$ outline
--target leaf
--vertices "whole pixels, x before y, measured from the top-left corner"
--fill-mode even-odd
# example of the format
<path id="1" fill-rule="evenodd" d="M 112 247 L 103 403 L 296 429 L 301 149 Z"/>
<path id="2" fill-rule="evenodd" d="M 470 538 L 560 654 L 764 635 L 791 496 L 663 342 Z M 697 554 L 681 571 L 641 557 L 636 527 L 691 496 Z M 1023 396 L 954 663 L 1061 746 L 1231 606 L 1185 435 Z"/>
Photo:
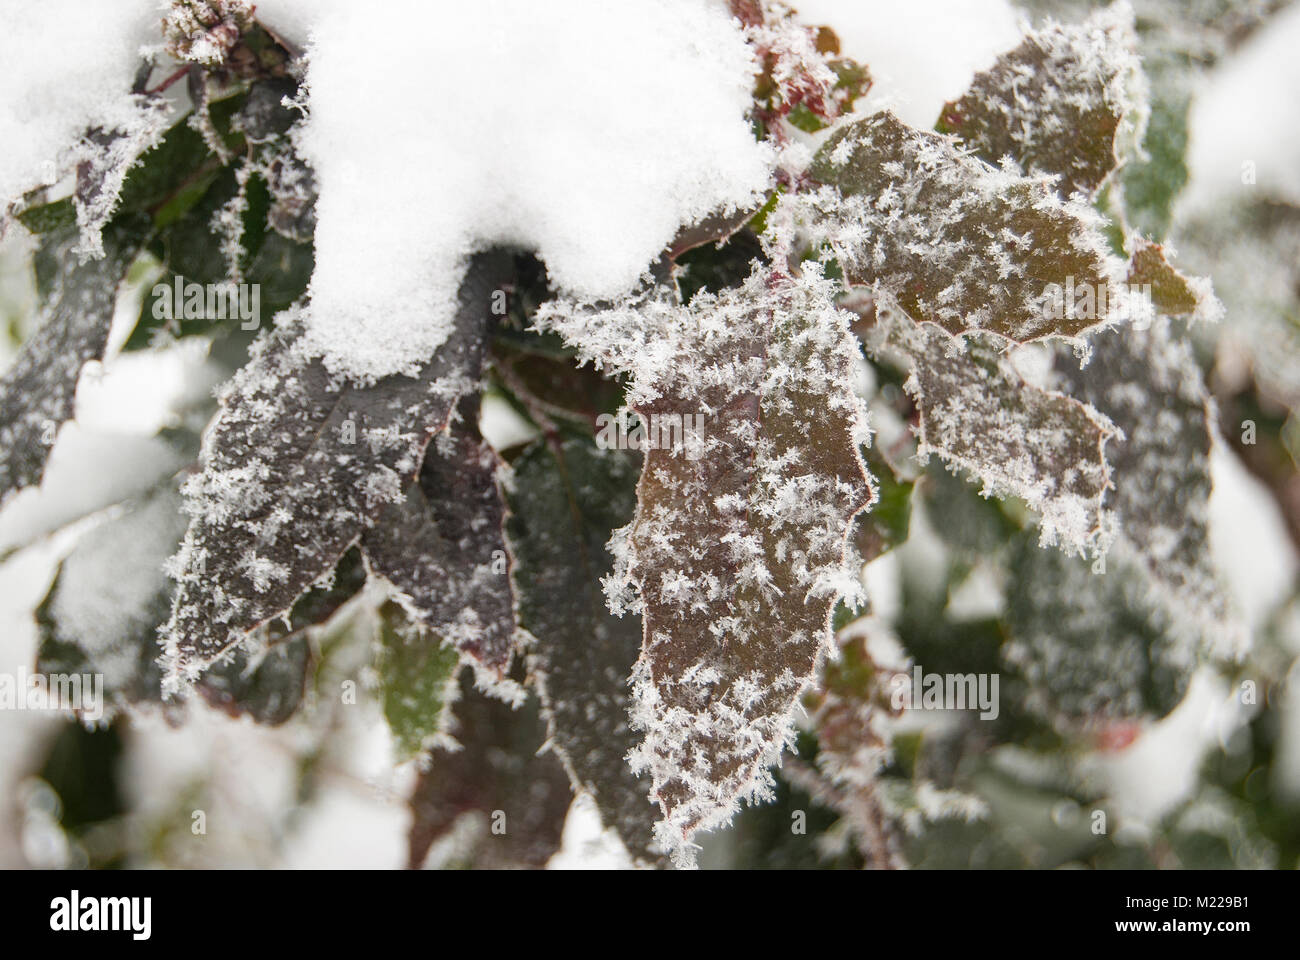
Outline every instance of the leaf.
<path id="1" fill-rule="evenodd" d="M 516 710 L 475 690 L 464 672 L 454 710 L 454 733 L 460 748 L 440 747 L 432 752 L 427 770 L 422 772 L 411 799 L 412 821 L 409 837 L 409 866 L 415 869 L 426 863 L 435 842 L 446 838 L 452 849 L 442 851 L 439 865 L 492 869 L 512 867 L 542 868 L 559 847 L 565 818 L 572 798 L 567 775 L 554 755 L 539 751 L 545 738 L 545 725 L 534 699 Z"/>
<path id="2" fill-rule="evenodd" d="M 69 231 L 51 235 L 41 255 L 55 266 L 43 296 L 40 325 L 0 381 L 0 498 L 40 481 L 59 426 L 73 417 L 76 386 L 83 365 L 102 358 L 112 322 L 118 288 L 141 245 L 148 226 L 135 218 L 122 218 L 104 229 L 105 257 L 80 264 L 73 250 L 77 237 Z"/>
<path id="3" fill-rule="evenodd" d="M 209 705 L 223 710 L 233 717 L 247 715 L 257 722 L 273 726 L 287 722 L 299 709 L 305 696 L 307 682 L 314 661 L 311 647 L 305 635 L 294 635 L 290 639 L 271 647 L 256 651 L 246 647 L 236 650 L 230 658 L 207 672 L 195 687 Z"/>
<path id="4" fill-rule="evenodd" d="M 1204 638 L 1209 648 L 1230 655 L 1245 638 L 1231 619 L 1210 554 L 1207 508 L 1212 487 L 1209 465 L 1212 436 L 1208 413 L 1209 395 L 1189 343 L 1174 337 L 1170 322 L 1162 316 L 1146 330 L 1129 326 L 1095 336 L 1091 361 L 1082 370 L 1069 360 L 1059 364 L 1057 374 L 1070 393 L 1105 412 L 1124 435 L 1107 449 L 1107 458 L 1113 470 L 1114 491 L 1106 506 L 1116 515 L 1118 559 L 1132 557 L 1149 578 L 1148 591 L 1172 621 L 1171 630 Z"/>
<path id="5" fill-rule="evenodd" d="M 989 70 L 977 74 L 967 94 L 945 105 L 936 128 L 942 133 L 954 134 L 979 157 L 993 165 L 1009 156 L 1024 173 L 1060 175 L 1055 188 L 1066 198 L 1077 191 L 1091 199 L 1124 158 L 1119 154 L 1133 151 L 1145 120 L 1145 82 L 1136 50 L 1137 42 L 1130 8 L 1115 5 L 1095 13 L 1081 24 L 1063 25 L 1051 21 L 1028 34 L 1020 46 L 999 58 Z"/>
<path id="6" fill-rule="evenodd" d="M 786 200 L 795 219 L 803 222 L 836 259 L 849 283 L 872 286 L 878 299 L 891 299 L 916 323 L 931 321 L 956 336 L 982 329 L 1018 343 L 1052 336 L 1073 338 L 1108 319 L 1109 311 L 1057 310 L 1060 289 L 1070 282 L 1075 288 L 1112 291 L 1105 304 L 1111 313 L 1128 305 L 1122 263 L 1110 257 L 1098 214 L 1083 202 L 1060 199 L 1044 178 L 1021 177 L 963 154 L 950 139 L 911 128 L 886 111 L 838 129 L 816 154 L 808 174 L 822 189 Z"/>
<path id="7" fill-rule="evenodd" d="M 364 387 L 329 373 L 321 359 L 309 356 L 294 324 L 284 325 L 258 342 L 249 363 L 224 390 L 221 411 L 206 437 L 201 471 L 184 485 L 192 521 L 172 567 L 179 586 L 164 641 L 169 693 L 227 653 L 256 627 L 285 612 L 312 583 L 333 569 L 342 553 L 372 524 L 387 505 L 399 501 L 419 468 L 430 437 L 446 425 L 459 398 L 478 384 L 488 321 L 489 291 L 495 288 L 497 273 L 511 268 L 508 256 L 483 257 L 470 270 L 451 337 L 415 377 L 394 375 Z"/>
<path id="8" fill-rule="evenodd" d="M 1011 555 L 1006 617 L 1008 640 L 1001 651 L 1008 668 L 1003 684 L 1003 695 L 1031 713 L 1049 720 L 1058 733 L 1100 732 L 1118 720 L 1164 716 L 1180 702 L 1198 660 L 1196 647 L 1169 633 L 1167 615 L 1151 605 L 1146 573 L 1117 554 L 1108 558 L 1105 574 L 1097 573 L 1090 562 L 1038 550 L 1030 538 L 1019 538 Z"/>
<path id="9" fill-rule="evenodd" d="M 174 553 L 186 529 L 179 491 L 169 486 L 153 492 L 84 536 L 62 564 L 36 616 L 41 635 L 36 668 L 45 673 L 101 674 L 105 705 L 109 715 L 128 705 L 162 703 L 162 672 L 157 662 L 159 625 L 168 619 L 174 585 L 163 569 L 167 557 Z M 344 559 L 331 587 L 311 591 L 296 604 L 285 625 L 278 622 L 260 630 L 253 650 L 244 649 L 200 678 L 197 689 L 208 703 L 234 716 L 247 714 L 260 723 L 283 724 L 301 705 L 312 652 L 304 631 L 327 620 L 360 586 L 353 571 L 365 574 L 358 558 Z"/>
<path id="10" fill-rule="evenodd" d="M 974 334 L 960 340 L 929 324 L 918 325 L 883 310 L 878 313 L 878 334 L 884 349 L 899 352 L 912 363 L 912 375 L 904 386 L 919 407 L 919 455 L 937 454 L 951 467 L 967 470 L 983 483 L 984 496 L 1019 497 L 1041 516 L 1040 534 L 1043 544 L 1058 544 L 1067 553 L 1104 554 L 1111 535 L 1102 502 L 1111 483 L 1105 444 L 1116 434 L 1116 427 L 1091 406 L 1065 395 L 1027 384 L 997 343 Z"/>
<path id="11" fill-rule="evenodd" d="M 516 646 L 516 625 L 503 528 L 505 509 L 497 480 L 498 458 L 479 434 L 476 422 L 478 403 L 467 404 L 460 419 L 437 436 L 425 457 L 418 481 L 409 488 L 404 499 L 385 508 L 372 527 L 362 536 L 362 546 L 371 570 L 387 579 L 399 592 L 402 605 L 421 627 L 438 638 L 502 678 L 508 669 Z"/>
<path id="12" fill-rule="evenodd" d="M 792 712 L 830 642 L 830 615 L 840 596 L 856 597 L 861 585 L 848 542 L 854 516 L 874 499 L 857 445 L 866 440 L 865 413 L 851 386 L 858 348 L 849 328 L 849 315 L 833 306 L 834 287 L 813 265 L 799 281 L 759 268 L 740 289 L 698 295 L 688 307 L 652 298 L 630 308 L 589 312 L 554 304 L 539 317 L 600 363 L 630 375 L 629 402 L 649 432 L 635 519 L 611 541 L 617 564 L 608 585 L 612 610 L 641 612 L 644 623 L 643 649 L 633 672 L 633 725 L 645 734 L 632 759 L 634 769 L 651 774 L 651 792 L 663 812 L 656 839 L 680 863 L 689 863 L 692 834 L 728 822 L 742 799 L 765 795 L 772 780 L 767 771 L 792 738 Z"/>
<path id="13" fill-rule="evenodd" d="M 398 760 L 407 760 L 441 744 L 451 724 L 451 706 L 457 695 L 456 676 L 461 660 L 455 648 L 410 619 L 399 605 L 391 603 L 381 609 L 377 663 L 384 714 L 394 738 Z"/>
<path id="14" fill-rule="evenodd" d="M 1223 307 L 1215 297 L 1209 281 L 1203 278 L 1188 278 L 1169 265 L 1162 246 L 1135 235 L 1128 240 L 1132 249 L 1128 279 L 1130 286 L 1146 287 L 1156 311 L 1165 316 L 1188 316 L 1191 322 L 1217 322 L 1223 317 Z"/>
<path id="15" fill-rule="evenodd" d="M 652 847 L 656 808 L 646 799 L 647 785 L 635 778 L 625 758 L 639 739 L 629 726 L 630 674 L 641 645 L 642 629 L 638 616 L 614 617 L 606 607 L 599 583 L 613 568 L 605 545 L 612 531 L 632 519 L 640 458 L 635 452 L 596 448 L 589 440 L 570 436 L 562 442 L 535 441 L 514 459 L 507 532 L 516 561 L 513 572 L 521 625 L 536 638 L 527 660 L 549 727 L 549 740 L 568 771 L 576 789 L 592 794 L 604 824 L 617 830 L 631 856 L 650 863 L 658 858 Z"/>

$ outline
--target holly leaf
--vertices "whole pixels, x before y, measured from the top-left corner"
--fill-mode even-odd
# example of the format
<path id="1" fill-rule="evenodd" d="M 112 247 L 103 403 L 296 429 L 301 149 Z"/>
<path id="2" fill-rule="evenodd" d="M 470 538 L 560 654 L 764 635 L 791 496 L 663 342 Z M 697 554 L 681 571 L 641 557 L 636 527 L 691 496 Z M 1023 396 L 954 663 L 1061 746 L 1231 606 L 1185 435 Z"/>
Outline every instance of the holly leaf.
<path id="1" fill-rule="evenodd" d="M 497 478 L 499 461 L 493 449 L 479 435 L 476 423 L 478 406 L 476 401 L 445 432 L 438 434 L 426 456 L 417 482 L 408 489 L 404 499 L 385 508 L 373 527 L 364 533 L 361 544 L 371 569 L 397 588 L 403 606 L 425 629 L 502 678 L 507 670 L 516 647 L 514 601 L 509 578 L 509 557 L 502 530 L 506 513 Z"/>
<path id="2" fill-rule="evenodd" d="M 398 758 L 404 761 L 442 744 L 451 724 L 451 708 L 458 691 L 456 676 L 461 659 L 456 649 L 409 617 L 399 605 L 390 602 L 381 609 L 376 667 L 378 671 L 384 714 L 394 738 Z"/>
<path id="3" fill-rule="evenodd" d="M 1185 276 L 1169 264 L 1162 246 L 1140 236 L 1132 236 L 1129 242 L 1132 251 L 1130 259 L 1128 282 L 1131 286 L 1144 288 L 1157 311 L 1164 316 L 1187 316 L 1191 322 L 1218 322 L 1224 314 L 1223 307 L 1214 295 L 1210 282 L 1204 278 Z"/>
<path id="4" fill-rule="evenodd" d="M 1123 263 L 1110 256 L 1100 217 L 1088 204 L 1059 197 L 1045 177 L 1023 177 L 965 154 L 950 138 L 910 128 L 887 111 L 852 123 L 838 130 L 818 151 L 808 172 L 819 190 L 783 199 L 842 270 L 848 283 L 872 286 L 877 299 L 896 303 L 914 322 L 933 322 L 955 336 L 985 330 L 1019 343 L 1047 337 L 1075 338 L 1129 305 Z M 1110 296 L 1093 298 L 1099 310 L 1060 310 L 1060 291 L 1068 284 Z"/>
<path id="5" fill-rule="evenodd" d="M 1059 545 L 1066 553 L 1103 554 L 1109 541 L 1109 522 L 1102 505 L 1111 481 L 1105 446 L 1117 433 L 1115 426 L 1094 408 L 1071 397 L 1028 384 L 996 341 L 977 335 L 957 339 L 930 324 L 918 325 L 880 310 L 875 338 L 879 348 L 900 354 L 913 368 L 905 387 L 920 411 L 918 454 L 938 454 L 951 468 L 966 470 L 983 483 L 984 496 L 1019 497 L 1041 516 L 1040 533 L 1042 543 Z"/>
<path id="6" fill-rule="evenodd" d="M 851 385 L 858 348 L 849 327 L 849 315 L 834 306 L 834 286 L 812 265 L 798 281 L 759 267 L 740 288 L 697 296 L 685 307 L 666 297 L 608 311 L 553 305 L 539 317 L 598 363 L 631 376 L 628 398 L 643 425 L 624 439 L 646 449 L 636 515 L 612 540 L 616 569 L 607 583 L 612 610 L 641 612 L 644 628 L 642 651 L 633 672 L 633 726 L 645 734 L 631 758 L 635 770 L 650 773 L 651 791 L 663 814 L 655 839 L 682 864 L 691 862 L 691 836 L 729 821 L 742 799 L 765 795 L 772 781 L 768 770 L 792 738 L 792 713 L 829 644 L 831 613 L 841 596 L 856 597 L 861 585 L 848 541 L 854 518 L 874 497 L 858 448 L 867 439 L 864 410 Z M 622 444 L 613 425 L 601 444 Z"/>
<path id="7" fill-rule="evenodd" d="M 1091 199 L 1122 162 L 1121 151 L 1131 152 L 1140 136 L 1146 95 L 1130 8 L 1115 6 L 1098 11 L 1082 23 L 1065 25 L 1050 21 L 1027 35 L 1021 45 L 1000 57 L 989 70 L 977 74 L 969 90 L 960 99 L 945 104 L 936 127 L 942 133 L 955 135 L 977 156 L 994 165 L 1009 156 L 1022 173 L 1057 175 L 1056 190 L 1066 198 L 1077 192 Z"/>
<path id="8" fill-rule="evenodd" d="M 1007 640 L 1001 651 L 1008 668 L 1004 681 L 1004 695 L 1030 713 L 1046 719 L 1060 734 L 1101 733 L 1119 721 L 1162 717 L 1180 703 L 1198 659 L 1197 649 L 1169 633 L 1167 615 L 1151 603 L 1147 573 L 1118 554 L 1107 558 L 1104 575 L 1092 562 L 1038 550 L 1029 538 L 1020 537 L 1012 548 L 1006 605 Z"/>
<path id="9" fill-rule="evenodd" d="M 1111 443 L 1106 455 L 1113 472 L 1114 489 L 1106 508 L 1115 514 L 1119 559 L 1131 558 L 1147 575 L 1150 598 L 1164 609 L 1172 631 L 1206 640 L 1207 648 L 1231 654 L 1244 639 L 1240 628 L 1233 624 L 1211 559 L 1207 510 L 1212 486 L 1208 457 L 1213 443 L 1208 392 L 1189 343 L 1174 336 L 1170 321 L 1160 316 L 1147 330 L 1129 326 L 1094 336 L 1092 360 L 1082 369 L 1068 359 L 1058 364 L 1057 375 L 1071 394 L 1105 412 L 1124 437 Z"/>
<path id="10" fill-rule="evenodd" d="M 180 493 L 171 485 L 153 492 L 85 535 L 62 563 L 36 617 L 41 637 L 36 666 L 41 672 L 103 676 L 104 708 L 109 715 L 129 705 L 162 703 L 162 672 L 157 662 L 159 625 L 168 619 L 174 585 L 164 570 L 165 561 L 175 550 L 186 529 Z M 306 629 L 325 622 L 364 582 L 365 572 L 355 552 L 345 557 L 329 586 L 313 589 L 299 601 L 284 622 L 277 621 L 261 629 L 252 644 L 201 677 L 196 688 L 208 703 L 234 716 L 247 714 L 260 723 L 283 724 L 301 706 L 306 678 L 313 661 Z"/>

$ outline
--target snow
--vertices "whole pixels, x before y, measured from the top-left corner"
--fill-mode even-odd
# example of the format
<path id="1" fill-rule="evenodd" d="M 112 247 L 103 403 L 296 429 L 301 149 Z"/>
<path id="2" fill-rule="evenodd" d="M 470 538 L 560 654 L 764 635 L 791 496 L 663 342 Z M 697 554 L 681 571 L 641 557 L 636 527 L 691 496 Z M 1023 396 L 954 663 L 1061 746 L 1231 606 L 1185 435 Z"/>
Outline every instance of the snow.
<path id="1" fill-rule="evenodd" d="M 95 126 L 128 134 L 114 145 L 106 199 L 110 205 L 117 193 L 111 182 L 159 129 L 159 116 L 129 92 L 144 44 L 159 41 L 159 0 L 98 0 L 90 5 L 80 0 L 6 0 L 0 42 L 0 144 L 0 211 L 28 191 L 55 183 L 81 160 L 92 159 L 82 135 Z M 78 211 L 82 225 L 106 220 L 107 209 Z"/>
<path id="2" fill-rule="evenodd" d="M 904 121 L 922 129 L 932 128 L 946 102 L 962 95 L 976 72 L 988 68 L 998 55 L 1016 47 L 1022 38 L 1018 15 L 1008 0 L 910 0 L 906 4 L 882 0 L 801 0 L 795 5 L 804 23 L 830 25 L 839 36 L 843 54 L 869 66 L 874 86 L 858 112 L 870 112 L 887 106 Z"/>
<path id="3" fill-rule="evenodd" d="M 309 334 L 331 369 L 362 379 L 411 370 L 442 344 L 449 332 L 457 288 L 469 253 L 500 243 L 537 249 L 557 286 L 583 298 L 626 294 L 680 228 L 714 212 L 756 205 L 769 181 L 769 150 L 755 142 L 746 118 L 755 66 L 743 34 L 722 8 L 692 0 L 632 0 L 615 6 L 572 0 L 543 4 L 513 0 L 445 7 L 404 0 L 386 5 L 383 18 L 364 5 L 322 8 L 311 26 L 308 53 L 309 116 L 301 146 L 317 172 L 320 192 Z M 384 50 L 382 66 L 373 62 L 374 50 Z"/>
<path id="4" fill-rule="evenodd" d="M 1212 206 L 1216 200 L 1249 201 L 1265 195 L 1300 203 L 1300 129 L 1295 122 L 1294 92 L 1300 88 L 1300 60 L 1293 53 L 1300 40 L 1300 5 L 1278 14 L 1274 22 L 1258 33 L 1207 76 L 1193 101 L 1190 115 L 1187 161 L 1190 174 L 1189 188 L 1180 201 L 1180 212 Z M 1244 166 L 1252 163 L 1255 183 L 1243 182 Z"/>
<path id="5" fill-rule="evenodd" d="M 1249 720 L 1250 708 L 1243 706 L 1233 690 L 1210 668 L 1203 668 L 1193 676 L 1183 702 L 1164 719 L 1146 729 L 1132 745 L 1117 753 L 1093 753 L 1081 761 L 1081 768 L 1100 778 L 1119 818 L 1152 826 L 1194 791 L 1203 759 L 1209 750 L 1225 745 L 1232 734 Z"/>
<path id="6" fill-rule="evenodd" d="M 176 495 L 157 495 L 138 508 L 97 527 L 82 537 L 64 562 L 50 611 L 58 640 L 77 645 L 90 657 L 91 672 L 103 673 L 105 686 L 110 689 L 122 689 L 133 679 L 139 659 L 138 637 L 150 637 L 157 623 L 148 617 L 156 597 L 169 583 L 157 558 L 167 556 L 184 532 L 184 521 Z"/>
<path id="7" fill-rule="evenodd" d="M 1277 608 L 1290 595 L 1300 564 L 1296 548 L 1289 539 L 1276 501 L 1267 489 L 1249 473 L 1224 442 L 1218 442 L 1211 451 L 1210 466 L 1213 488 L 1209 503 L 1209 545 L 1217 567 L 1238 611 L 1254 631 L 1262 628 Z"/>

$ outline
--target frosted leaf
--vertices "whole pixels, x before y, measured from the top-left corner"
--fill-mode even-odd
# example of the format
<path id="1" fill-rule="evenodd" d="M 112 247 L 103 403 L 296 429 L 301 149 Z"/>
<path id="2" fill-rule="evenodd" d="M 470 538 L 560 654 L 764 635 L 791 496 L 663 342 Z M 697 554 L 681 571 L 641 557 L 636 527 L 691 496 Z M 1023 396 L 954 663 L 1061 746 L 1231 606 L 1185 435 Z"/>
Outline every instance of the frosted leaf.
<path id="1" fill-rule="evenodd" d="M 853 789 L 840 785 L 807 764 L 792 760 L 783 775 L 794 785 L 805 791 L 814 801 L 838 814 L 843 825 L 847 826 L 867 869 L 902 869 L 906 867 L 900 833 L 883 806 L 877 786 Z"/>
<path id="2" fill-rule="evenodd" d="M 429 439 L 446 425 L 460 396 L 478 387 L 491 293 L 512 268 L 508 256 L 484 257 L 471 271 L 462 296 L 455 335 L 415 377 L 396 375 L 364 387 L 330 374 L 318 357 L 311 356 L 292 321 L 258 341 L 252 358 L 223 391 L 220 414 L 205 439 L 201 471 L 186 482 L 187 506 L 193 520 L 173 565 L 178 587 L 172 618 L 164 634 L 169 690 L 194 677 L 237 644 L 250 630 L 287 610 L 302 592 L 329 570 L 388 505 L 399 502 L 418 471 Z"/>
<path id="3" fill-rule="evenodd" d="M 1227 322 L 1221 333 L 1224 354 L 1239 350 L 1247 355 L 1253 375 L 1264 394 L 1290 407 L 1300 409 L 1300 331 L 1294 319 L 1300 315 L 1300 207 L 1275 200 L 1262 200 L 1247 204 L 1237 202 L 1211 207 L 1180 227 L 1180 259 L 1203 271 L 1213 268 L 1214 287 L 1226 307 Z"/>
<path id="4" fill-rule="evenodd" d="M 639 616 L 610 614 L 599 586 L 613 565 L 605 546 L 611 531 L 627 523 L 634 513 L 640 456 L 631 451 L 597 449 L 590 442 L 571 437 L 556 447 L 539 439 L 514 460 L 507 531 L 516 561 L 514 572 L 521 624 L 535 639 L 527 661 L 549 725 L 549 741 L 565 765 L 576 788 L 592 795 L 605 825 L 616 829 L 629 853 L 643 861 L 656 861 L 657 853 L 651 850 L 657 808 L 646 798 L 647 784 L 635 778 L 625 758 L 639 740 L 629 724 L 630 674 L 641 645 L 642 627 Z"/>
<path id="5" fill-rule="evenodd" d="M 118 287 L 142 243 L 147 227 L 133 219 L 124 219 L 104 232 L 105 257 L 80 264 L 73 250 L 76 237 L 66 232 L 51 235 L 39 256 L 53 263 L 53 275 L 41 309 L 40 325 L 0 381 L 0 498 L 21 488 L 39 483 L 58 428 L 73 415 L 76 385 L 84 364 L 102 358 L 113 316 Z"/>
<path id="6" fill-rule="evenodd" d="M 867 631 L 850 625 L 837 638 L 837 657 L 824 663 L 817 688 L 805 698 L 810 724 L 818 739 L 817 768 L 832 782 L 851 789 L 869 789 L 891 757 L 893 733 L 887 720 L 896 713 L 890 702 L 894 673 L 877 664 L 869 652 Z"/>
<path id="7" fill-rule="evenodd" d="M 879 336 L 886 351 L 901 353 L 912 369 L 905 386 L 920 411 L 919 454 L 937 453 L 950 467 L 967 470 L 982 483 L 984 496 L 1019 497 L 1041 516 L 1040 531 L 1043 544 L 1057 544 L 1068 554 L 1103 554 L 1109 541 L 1111 521 L 1102 508 L 1111 481 L 1105 454 L 1107 441 L 1116 435 L 1116 427 L 1093 407 L 1063 394 L 1038 388 L 1026 382 L 1002 351 L 1003 345 L 975 335 L 957 339 L 930 324 L 919 324 L 881 309 Z"/>
<path id="8" fill-rule="evenodd" d="M 784 121 L 805 132 L 813 132 L 851 112 L 856 99 L 866 93 L 872 82 L 867 68 L 841 56 L 838 37 L 831 28 L 807 26 L 799 21 L 784 3 L 760 2 L 732 4 L 733 15 L 746 26 L 745 34 L 763 67 L 755 90 L 756 116 L 766 132 L 783 141 L 789 134 L 779 121 Z"/>
<path id="9" fill-rule="evenodd" d="M 1001 652 L 1011 672 L 1004 680 L 1003 695 L 1034 714 L 1048 719 L 1059 733 L 1098 732 L 1117 720 L 1164 716 L 1180 702 L 1198 660 L 1197 646 L 1171 632 L 1169 614 L 1150 602 L 1148 574 L 1117 550 L 1108 557 L 1106 574 L 1095 573 L 1090 562 L 1038 550 L 1030 538 L 1022 538 L 1011 553 L 1006 622 L 1008 638 Z"/>
<path id="10" fill-rule="evenodd" d="M 166 559 L 175 552 L 186 526 L 179 493 L 169 486 L 152 493 L 84 536 L 63 563 L 37 617 L 42 639 L 37 658 L 37 669 L 49 673 L 102 673 L 105 703 L 109 713 L 130 705 L 162 702 L 162 672 L 157 664 L 158 628 L 169 616 L 174 585 L 164 570 Z M 234 716 L 247 715 L 260 723 L 283 724 L 301 705 L 312 652 L 304 631 L 326 620 L 360 585 L 349 571 L 361 570 L 359 559 L 348 570 L 342 567 L 329 587 L 315 588 L 301 599 L 285 622 L 267 626 L 228 660 L 208 671 L 198 682 L 195 690 L 211 705 Z"/>
<path id="11" fill-rule="evenodd" d="M 808 195 L 784 201 L 791 213 L 838 261 L 849 283 L 867 285 L 896 302 L 915 322 L 932 321 L 954 335 L 980 328 L 1019 343 L 1049 336 L 1074 337 L 1105 322 L 1128 302 L 1123 263 L 1109 255 L 1100 217 L 1087 203 L 1059 198 L 1045 177 L 1021 177 L 962 153 L 950 139 L 910 128 L 886 111 L 840 128 L 819 150 L 808 173 L 816 183 L 828 185 Z M 1093 290 L 1093 311 L 1062 303 L 1061 289 Z"/>
<path id="12" fill-rule="evenodd" d="M 1146 118 L 1146 85 L 1137 54 L 1132 9 L 1123 2 L 1097 12 L 1080 24 L 1063 25 L 1050 21 L 1028 35 L 1018 48 L 1000 57 L 989 70 L 977 74 L 968 93 L 944 106 L 936 129 L 956 135 L 974 154 L 994 165 L 1009 156 L 1023 173 L 1060 175 L 1055 188 L 1066 198 L 1077 191 L 1091 198 L 1141 138 Z"/>
<path id="13" fill-rule="evenodd" d="M 643 650 L 633 672 L 633 724 L 645 737 L 631 757 L 634 769 L 651 773 L 651 792 L 664 814 L 656 838 L 681 863 L 690 863 L 692 834 L 729 822 L 741 799 L 765 796 L 772 778 L 767 771 L 790 741 L 792 712 L 830 642 L 830 613 L 841 595 L 856 601 L 861 587 L 848 543 L 854 517 L 874 496 L 857 446 L 868 438 L 865 411 L 852 386 L 857 348 L 846 313 L 833 306 L 834 286 L 811 264 L 805 277 L 792 279 L 759 267 L 742 286 L 716 295 L 698 294 L 686 308 L 664 298 L 594 313 L 544 306 L 540 319 L 612 372 L 630 373 L 629 402 L 657 439 L 648 441 L 635 519 L 611 541 L 617 565 L 607 584 L 612 610 L 638 610 L 644 621 Z"/>
<path id="14" fill-rule="evenodd" d="M 269 647 L 246 645 L 233 652 L 230 658 L 208 671 L 196 685 L 195 690 L 209 705 L 235 717 L 247 716 L 257 722 L 273 726 L 287 722 L 302 706 L 312 668 L 315 664 L 312 648 L 305 635 L 296 635 L 287 640 Z"/>
<path id="15" fill-rule="evenodd" d="M 433 750 L 410 799 L 412 819 L 409 836 L 409 867 L 418 868 L 433 856 L 430 848 L 438 842 L 438 862 L 428 866 L 478 868 L 542 868 L 559 847 L 565 818 L 572 799 L 568 777 L 554 754 L 542 750 L 546 729 L 535 699 L 516 709 L 475 690 L 468 679 L 468 671 L 462 671 L 459 694 L 453 706 L 452 740 Z"/>
<path id="16" fill-rule="evenodd" d="M 1159 317 L 1147 330 L 1125 327 L 1094 336 L 1092 359 L 1082 370 L 1069 358 L 1058 363 L 1057 376 L 1070 394 L 1104 412 L 1124 434 L 1106 448 L 1115 487 L 1105 506 L 1116 515 L 1118 558 L 1133 557 L 1149 578 L 1149 599 L 1164 606 L 1176 631 L 1204 638 L 1208 648 L 1225 655 L 1234 655 L 1245 638 L 1230 616 L 1212 561 L 1208 538 L 1208 503 L 1212 486 L 1208 457 L 1213 442 L 1208 392 L 1189 342 L 1174 337 L 1169 320 Z"/>
<path id="17" fill-rule="evenodd" d="M 478 406 L 476 402 L 444 433 L 439 434 L 428 450 L 417 482 L 411 485 L 403 499 L 386 507 L 360 541 L 370 568 L 398 589 L 400 602 L 421 629 L 433 634 L 426 641 L 434 646 L 443 641 L 500 675 L 507 670 L 516 646 L 514 600 L 511 590 L 503 528 L 505 510 L 497 480 L 498 460 L 494 451 L 482 440 L 474 423 Z"/>

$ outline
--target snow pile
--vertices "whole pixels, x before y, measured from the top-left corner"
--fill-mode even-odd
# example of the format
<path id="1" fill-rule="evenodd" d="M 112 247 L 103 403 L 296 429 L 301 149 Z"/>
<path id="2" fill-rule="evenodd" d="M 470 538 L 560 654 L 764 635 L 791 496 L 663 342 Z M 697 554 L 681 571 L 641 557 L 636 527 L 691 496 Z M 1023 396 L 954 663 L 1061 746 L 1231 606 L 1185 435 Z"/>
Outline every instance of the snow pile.
<path id="1" fill-rule="evenodd" d="M 51 185 L 82 161 L 100 158 L 100 166 L 111 165 L 102 195 L 111 208 L 124 168 L 161 126 L 155 112 L 129 91 L 140 60 L 142 45 L 159 40 L 158 0 L 23 0 L 6 0 L 4 28 L 0 36 L 0 136 L 0 211 L 35 187 Z M 93 145 L 84 137 L 92 127 L 123 134 L 108 151 L 110 164 L 103 162 L 104 147 Z M 108 209 L 91 211 L 82 216 L 82 224 L 104 221 Z"/>
<path id="2" fill-rule="evenodd" d="M 442 7 L 404 0 L 383 6 L 384 17 L 365 5 L 323 8 L 309 35 L 309 117 L 301 145 L 317 172 L 320 190 L 309 336 L 331 369 L 363 378 L 413 370 L 444 341 L 451 327 L 456 292 L 469 253 L 498 243 L 537 249 L 556 285 L 579 297 L 613 297 L 627 293 L 684 223 L 758 202 L 769 179 L 769 153 L 755 141 L 746 119 L 756 67 L 739 25 L 722 7 L 693 0 L 634 0 L 616 5 L 567 0 L 544 4 L 515 0 Z"/>

